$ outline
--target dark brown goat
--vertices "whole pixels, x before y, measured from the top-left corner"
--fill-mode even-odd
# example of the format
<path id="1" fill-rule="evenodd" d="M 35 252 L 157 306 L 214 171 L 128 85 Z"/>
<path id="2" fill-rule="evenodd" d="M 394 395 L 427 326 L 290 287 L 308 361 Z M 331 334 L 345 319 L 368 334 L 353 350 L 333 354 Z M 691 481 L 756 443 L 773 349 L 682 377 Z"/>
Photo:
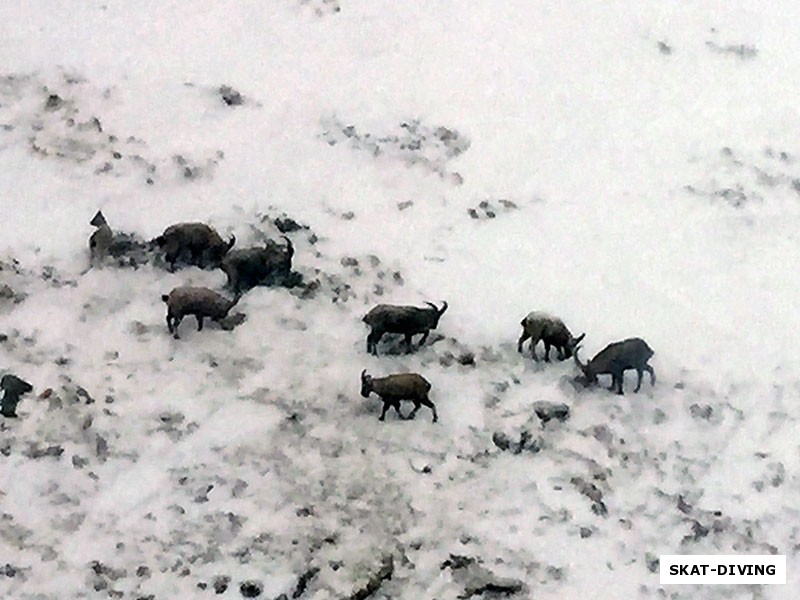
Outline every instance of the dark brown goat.
<path id="1" fill-rule="evenodd" d="M 152 242 L 164 251 L 165 261 L 169 264 L 170 270 L 174 271 L 177 264 L 195 265 L 201 268 L 214 268 L 219 266 L 224 256 L 235 245 L 235 236 L 231 236 L 229 241 L 224 241 L 215 229 L 204 223 L 191 222 L 175 224 L 167 228 L 162 235 L 155 238 Z"/>
<path id="2" fill-rule="evenodd" d="M 179 339 L 178 328 L 183 318 L 188 315 L 195 315 L 200 332 L 203 328 L 203 320 L 207 317 L 218 322 L 227 317 L 229 312 L 239 301 L 241 294 L 237 294 L 232 300 L 228 300 L 219 294 L 207 288 L 197 287 L 176 287 L 167 295 L 162 295 L 162 299 L 168 307 L 166 319 L 169 331 L 174 335 L 175 339 Z"/>
<path id="3" fill-rule="evenodd" d="M 287 243 L 284 247 L 271 240 L 267 241 L 264 247 L 258 247 L 234 250 L 227 253 L 223 259 L 220 267 L 227 276 L 228 280 L 228 286 L 235 292 L 243 292 L 259 285 L 279 285 L 285 283 L 290 274 L 294 247 L 288 237 L 282 236 Z"/>
<path id="4" fill-rule="evenodd" d="M 559 361 L 571 357 L 576 347 L 585 338 L 585 333 L 575 338 L 560 318 L 554 316 L 544 312 L 532 311 L 521 322 L 524 331 L 518 341 L 518 352 L 523 353 L 523 343 L 530 337 L 530 350 L 534 361 L 538 361 L 535 348 L 540 339 L 545 344 L 545 362 L 549 362 L 549 353 L 552 345 L 557 349 Z"/>
<path id="5" fill-rule="evenodd" d="M 609 390 L 613 391 L 616 387 L 618 394 L 623 395 L 624 370 L 635 369 L 637 373 L 637 385 L 633 393 L 640 391 L 643 374 L 646 370 L 650 375 L 651 385 L 655 385 L 656 377 L 653 369 L 647 362 L 655 354 L 645 341 L 639 338 L 631 338 L 610 344 L 600 352 L 586 364 L 581 363 L 578 354 L 579 347 L 575 349 L 574 360 L 583 373 L 586 385 L 595 385 L 597 381 L 597 376 L 603 374 L 609 374 L 613 377 Z"/>
<path id="6" fill-rule="evenodd" d="M 431 329 L 435 329 L 438 325 L 439 319 L 448 307 L 447 302 L 443 302 L 443 306 L 440 310 L 432 303 L 426 302 L 430 308 L 422 308 L 410 306 L 401 306 L 381 304 L 374 307 L 361 319 L 372 328 L 367 338 L 367 351 L 377 356 L 377 346 L 382 336 L 386 333 L 396 333 L 404 335 L 408 350 L 411 350 L 412 337 L 417 334 L 422 334 L 419 344 L 420 348 L 425 342 Z"/>
<path id="7" fill-rule="evenodd" d="M 383 421 L 389 408 L 393 407 L 401 419 L 413 419 L 416 413 L 422 405 L 431 408 L 433 415 L 433 422 L 437 422 L 438 417 L 435 405 L 428 399 L 428 393 L 431 388 L 431 384 L 419 374 L 411 373 L 394 374 L 379 378 L 373 378 L 364 370 L 361 375 L 361 395 L 367 399 L 371 392 L 375 392 L 381 399 L 383 403 L 383 408 L 379 420 Z M 400 411 L 400 403 L 403 399 L 414 403 L 414 410 L 405 418 Z"/>

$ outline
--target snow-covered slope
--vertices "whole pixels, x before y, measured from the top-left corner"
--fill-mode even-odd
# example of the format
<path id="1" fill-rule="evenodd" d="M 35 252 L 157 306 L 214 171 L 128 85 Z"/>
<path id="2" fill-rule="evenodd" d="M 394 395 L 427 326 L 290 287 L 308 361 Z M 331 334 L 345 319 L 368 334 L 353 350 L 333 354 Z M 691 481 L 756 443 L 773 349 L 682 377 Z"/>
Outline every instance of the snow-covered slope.
<path id="1" fill-rule="evenodd" d="M 125 2 L 0 2 L 0 286 L 0 368 L 35 385 L 18 408 L 20 419 L 0 421 L 0 592 L 6 598 L 197 598 L 239 595 L 241 582 L 257 581 L 262 597 L 351 598 L 394 561 L 373 597 L 443 600 L 466 596 L 491 576 L 525 584 L 517 598 L 794 598 L 798 590 L 800 370 L 796 351 L 800 202 L 800 120 L 793 92 L 800 87 L 797 2 L 646 4 L 629 0 L 566 3 L 348 0 Z M 284 214 L 309 227 L 289 234 L 297 248 L 293 264 L 316 289 L 255 288 L 238 306 L 248 320 L 231 332 L 184 322 L 181 341 L 167 335 L 161 295 L 180 283 L 223 288 L 222 271 L 101 268 L 87 271 L 89 219 L 101 208 L 114 229 L 152 238 L 174 221 L 207 221 L 242 247 L 279 235 L 271 219 Z M 625 337 L 643 336 L 654 349 L 658 383 L 622 397 L 575 388 L 573 363 L 536 364 L 515 352 L 520 319 L 533 308 L 557 313 L 578 333 L 586 331 L 585 355 Z M 774 587 L 662 587 L 658 582 L 657 556 L 679 554 L 787 554 L 788 584 Z M 451 305 L 428 344 L 415 354 L 366 355 L 363 315 L 375 303 L 420 303 L 427 300 Z M 432 382 L 440 423 L 422 411 L 415 421 L 377 421 L 380 402 L 359 397 L 359 372 L 418 371 Z M 569 405 L 570 420 L 543 425 L 532 409 L 537 400 Z M 220 85 L 240 92 L 242 105 L 223 103 Z"/>

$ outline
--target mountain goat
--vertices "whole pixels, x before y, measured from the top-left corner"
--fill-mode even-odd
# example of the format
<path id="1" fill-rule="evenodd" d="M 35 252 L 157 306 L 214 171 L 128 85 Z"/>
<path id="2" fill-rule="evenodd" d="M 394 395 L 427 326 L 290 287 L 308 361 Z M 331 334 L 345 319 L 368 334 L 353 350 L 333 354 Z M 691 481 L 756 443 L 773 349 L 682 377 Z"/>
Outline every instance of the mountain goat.
<path id="1" fill-rule="evenodd" d="M 630 338 L 625 340 L 610 344 L 590 360 L 588 364 L 583 364 L 578 357 L 579 348 L 575 348 L 574 359 L 576 364 L 581 370 L 585 378 L 585 386 L 597 384 L 597 376 L 603 374 L 609 374 L 613 377 L 609 391 L 613 391 L 616 386 L 618 395 L 623 395 L 623 388 L 624 370 L 635 369 L 637 373 L 637 385 L 633 393 L 639 392 L 644 370 L 650 374 L 651 385 L 655 385 L 656 378 L 653 368 L 646 363 L 655 354 L 645 341 L 639 338 Z"/>
<path id="2" fill-rule="evenodd" d="M 518 352 L 523 353 L 523 343 L 530 337 L 530 350 L 534 361 L 538 361 L 535 347 L 540 340 L 544 342 L 545 352 L 545 362 L 549 362 L 549 353 L 552 345 L 557 349 L 559 361 L 571 357 L 576 347 L 585 338 L 585 333 L 575 338 L 560 318 L 544 312 L 532 311 L 521 322 L 523 329 L 522 334 L 518 341 Z"/>
<path id="3" fill-rule="evenodd" d="M 431 388 L 431 384 L 419 374 L 411 373 L 394 374 L 379 378 L 373 378 L 364 370 L 361 375 L 361 395 L 367 399 L 373 391 L 382 399 L 383 407 L 379 420 L 384 421 L 386 413 L 390 407 L 393 407 L 401 419 L 413 419 L 416 413 L 422 405 L 429 407 L 432 411 L 434 424 L 438 419 L 437 410 L 428 397 L 428 393 Z M 414 403 L 414 408 L 407 417 L 403 417 L 400 411 L 400 403 L 403 399 Z"/>
<path id="4" fill-rule="evenodd" d="M 401 306 L 381 304 L 374 307 L 363 317 L 362 321 L 370 326 L 371 330 L 367 338 L 367 352 L 377 356 L 377 345 L 384 333 L 394 333 L 403 334 L 409 351 L 411 350 L 411 343 L 413 335 L 422 334 L 419 344 L 420 348 L 424 344 L 431 329 L 435 329 L 438 325 L 439 319 L 449 306 L 445 301 L 440 310 L 432 303 L 426 302 L 430 308 L 422 308 L 410 306 Z"/>
<path id="5" fill-rule="evenodd" d="M 264 247 L 257 247 L 230 251 L 223 258 L 220 267 L 227 276 L 228 280 L 228 286 L 235 292 L 246 291 L 258 285 L 271 285 L 284 283 L 291 272 L 291 264 L 294 253 L 294 248 L 288 237 L 282 236 L 287 245 L 283 246 L 271 240 L 267 241 Z"/>
<path id="6" fill-rule="evenodd" d="M 113 233 L 104 216 L 99 209 L 89 224 L 97 228 L 92 234 L 89 239 L 90 259 L 90 266 L 98 266 L 108 254 L 113 241 Z"/>
<path id="7" fill-rule="evenodd" d="M 195 315 L 200 332 L 203 328 L 203 320 L 207 317 L 218 322 L 222 319 L 226 318 L 229 312 L 239 301 L 241 294 L 237 294 L 232 300 L 228 300 L 219 294 L 207 288 L 186 286 L 174 288 L 168 295 L 162 295 L 162 299 L 167 305 L 167 314 L 166 319 L 169 332 L 173 334 L 175 339 L 179 339 L 178 328 L 183 318 L 188 315 Z"/>
<path id="8" fill-rule="evenodd" d="M 98 266 L 111 258 L 117 266 L 124 267 L 131 266 L 135 268 L 149 262 L 152 258 L 152 253 L 146 242 L 134 234 L 112 231 L 102 211 L 98 211 L 89 223 L 97 228 L 89 238 L 90 260 L 90 268 Z"/>
<path id="9" fill-rule="evenodd" d="M 235 242 L 235 236 L 231 236 L 229 242 L 224 241 L 215 229 L 204 223 L 192 222 L 172 225 L 165 230 L 163 234 L 153 239 L 152 243 L 163 250 L 165 259 L 169 265 L 171 272 L 175 270 L 176 264 L 181 263 L 197 266 L 201 268 L 218 267 L 226 253 L 232 248 Z"/>

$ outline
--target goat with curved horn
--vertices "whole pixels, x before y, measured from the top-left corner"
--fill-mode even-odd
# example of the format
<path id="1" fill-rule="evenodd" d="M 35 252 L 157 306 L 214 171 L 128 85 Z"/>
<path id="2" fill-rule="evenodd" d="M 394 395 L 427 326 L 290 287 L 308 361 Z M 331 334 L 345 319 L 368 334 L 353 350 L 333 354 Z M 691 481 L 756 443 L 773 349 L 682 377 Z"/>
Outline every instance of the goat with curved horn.
<path id="1" fill-rule="evenodd" d="M 582 363 L 577 355 L 580 347 L 576 347 L 573 355 L 576 364 L 584 374 L 586 386 L 597 384 L 597 375 L 606 374 L 611 375 L 612 379 L 609 391 L 616 389 L 618 394 L 623 395 L 624 370 L 635 369 L 637 373 L 637 385 L 633 393 L 640 391 L 643 374 L 646 370 L 650 375 L 651 385 L 655 385 L 656 378 L 653 368 L 647 363 L 654 353 L 644 340 L 640 338 L 630 338 L 625 340 L 610 344 L 596 355 L 586 364 Z"/>
<path id="2" fill-rule="evenodd" d="M 412 337 L 417 334 L 422 334 L 419 344 L 419 348 L 424 344 L 431 329 L 435 329 L 438 325 L 439 319 L 447 308 L 447 303 L 440 309 L 430 302 L 425 303 L 431 308 L 423 308 L 411 306 L 402 306 L 381 304 L 374 307 L 364 316 L 363 321 L 371 327 L 367 340 L 367 351 L 377 356 L 377 345 L 384 333 L 396 333 L 404 335 L 407 347 L 410 353 Z"/>

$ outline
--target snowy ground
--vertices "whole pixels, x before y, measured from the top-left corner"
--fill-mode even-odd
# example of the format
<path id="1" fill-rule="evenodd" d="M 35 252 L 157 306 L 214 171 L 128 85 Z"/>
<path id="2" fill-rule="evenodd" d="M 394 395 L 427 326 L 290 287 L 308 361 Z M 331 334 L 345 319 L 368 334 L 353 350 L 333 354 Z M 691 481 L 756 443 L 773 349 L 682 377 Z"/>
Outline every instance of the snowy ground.
<path id="1" fill-rule="evenodd" d="M 235 598 L 261 589 L 260 597 L 355 598 L 391 559 L 393 572 L 370 597 L 437 600 L 491 596 L 474 583 L 500 578 L 522 585 L 518 598 L 796 598 L 800 584 L 799 367 L 795 348 L 800 232 L 800 121 L 794 91 L 800 88 L 797 2 L 648 4 L 629 0 L 566 3 L 345 0 L 130 2 L 29 0 L 0 3 L 0 334 L 0 368 L 33 383 L 14 420 L 0 421 L 0 595 L 4 598 L 206 598 Z M 248 321 L 231 332 L 184 322 L 181 341 L 167 335 L 161 293 L 186 282 L 222 288 L 221 271 L 104 268 L 87 271 L 89 220 L 100 207 L 113 228 L 152 238 L 173 222 L 204 220 L 245 246 L 279 234 L 269 219 L 285 214 L 310 227 L 293 233 L 296 269 L 320 286 L 312 298 L 285 288 L 256 288 L 240 301 Z M 533 308 L 557 313 L 585 339 L 586 355 L 624 337 L 641 336 L 654 348 L 658 384 L 622 397 L 574 388 L 572 363 L 535 364 L 515 351 L 520 319 Z M 786 554 L 787 586 L 665 587 L 658 583 L 658 555 L 681 554 Z M 426 300 L 451 304 L 430 344 L 415 354 L 366 355 L 363 315 L 376 302 L 420 303 Z M 441 422 L 422 410 L 415 421 L 377 421 L 381 403 L 359 397 L 359 373 L 365 368 L 375 375 L 412 369 L 430 379 Z M 570 405 L 570 420 L 540 424 L 532 404 L 542 400 Z M 226 105 L 218 91 L 225 84 L 242 94 L 242 105 Z M 457 360 L 472 352 L 474 366 Z"/>

